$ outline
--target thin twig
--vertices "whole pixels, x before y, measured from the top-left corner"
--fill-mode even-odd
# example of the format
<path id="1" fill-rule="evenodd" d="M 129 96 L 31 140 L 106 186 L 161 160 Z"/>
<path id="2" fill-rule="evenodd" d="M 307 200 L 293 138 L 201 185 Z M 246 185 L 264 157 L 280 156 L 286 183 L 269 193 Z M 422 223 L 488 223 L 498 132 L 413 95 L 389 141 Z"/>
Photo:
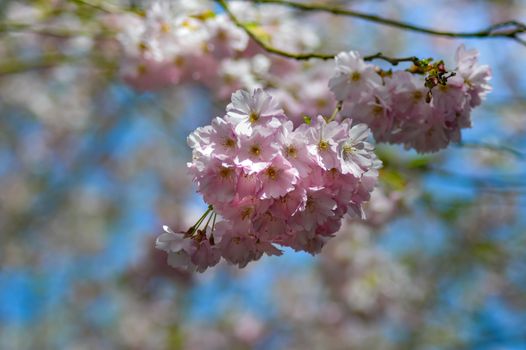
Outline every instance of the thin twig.
<path id="1" fill-rule="evenodd" d="M 69 0 L 70 2 L 75 3 L 78 5 L 80 5 L 93 8 L 94 9 L 107 13 L 113 13 L 117 12 L 117 9 L 111 8 L 106 5 L 107 4 L 101 3 L 102 4 L 92 2 L 87 0 Z"/>
<path id="2" fill-rule="evenodd" d="M 66 55 L 55 52 L 53 53 L 47 53 L 32 59 L 18 60 L 16 59 L 0 60 L 0 77 L 7 75 L 26 72 L 32 70 L 38 70 L 51 68 L 60 65 L 78 63 L 87 60 L 97 63 L 97 67 L 107 68 L 111 71 L 114 67 L 115 63 L 111 58 L 107 58 L 101 55 L 96 54 L 88 55 Z"/>
<path id="3" fill-rule="evenodd" d="M 330 117 L 327 121 L 327 123 L 329 123 L 333 120 L 334 120 L 337 115 L 341 112 L 343 105 L 343 101 L 338 101 L 336 106 L 335 109 Z"/>
<path id="4" fill-rule="evenodd" d="M 526 46 L 526 42 L 518 36 L 526 32 L 526 24 L 513 20 L 494 24 L 481 30 L 466 32 L 458 32 L 446 31 L 423 27 L 404 22 L 378 16 L 357 11 L 335 7 L 323 4 L 308 4 L 295 2 L 287 0 L 251 0 L 257 3 L 276 4 L 298 9 L 305 11 L 310 11 L 327 12 L 332 14 L 352 17 L 388 26 L 430 35 L 454 38 L 510 38 Z"/>
<path id="5" fill-rule="evenodd" d="M 47 28 L 43 25 L 32 23 L 24 23 L 9 21 L 2 21 L 0 24 L 0 34 L 13 33 L 28 33 L 62 39 L 67 39 L 84 36 L 91 37 L 104 37 L 111 38 L 115 36 L 115 33 L 106 29 L 98 32 L 92 32 L 80 30 L 73 30 L 66 28 Z"/>
<path id="6" fill-rule="evenodd" d="M 476 176 L 471 174 L 456 173 L 447 169 L 434 167 L 428 167 L 428 172 L 443 177 L 454 179 L 459 182 L 470 184 L 483 188 L 490 188 L 496 191 L 504 189 L 516 191 L 521 190 L 526 190 L 526 182 L 523 181 L 524 177 L 524 174 L 505 175 L 500 174 L 496 174 L 491 177 Z M 448 184 L 454 185 L 453 181 Z"/>

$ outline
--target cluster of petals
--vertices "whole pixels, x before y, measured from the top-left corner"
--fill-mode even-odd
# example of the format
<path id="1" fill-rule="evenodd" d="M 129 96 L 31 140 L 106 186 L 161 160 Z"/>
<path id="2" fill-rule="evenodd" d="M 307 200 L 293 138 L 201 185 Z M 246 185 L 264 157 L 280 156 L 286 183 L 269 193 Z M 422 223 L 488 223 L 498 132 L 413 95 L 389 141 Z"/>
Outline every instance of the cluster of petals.
<path id="1" fill-rule="evenodd" d="M 123 61 L 121 65 L 121 75 L 126 83 L 138 90 L 156 90 L 172 86 L 197 83 L 206 88 L 219 100 L 228 100 L 233 92 L 240 89 L 251 90 L 270 86 L 279 87 L 271 91 L 280 103 L 295 126 L 301 123 L 304 115 L 330 114 L 334 107 L 332 95 L 326 84 L 333 70 L 329 63 L 308 64 L 269 55 L 232 22 L 225 13 L 214 13 L 213 3 L 205 0 L 156 0 L 145 10 L 144 15 L 126 14 L 113 14 L 108 17 L 107 24 L 118 33 L 117 37 L 123 49 Z M 318 48 L 321 41 L 317 32 L 310 26 L 295 18 L 292 10 L 279 6 L 268 5 L 260 7 L 245 1 L 229 1 L 230 10 L 246 23 L 254 23 L 252 31 L 275 47 L 298 52 L 312 52 Z"/>
<path id="2" fill-rule="evenodd" d="M 471 110 L 480 104 L 490 90 L 491 71 L 489 67 L 478 63 L 478 52 L 474 50 L 466 50 L 464 46 L 459 46 L 456 56 L 456 67 L 451 77 L 447 78 L 446 84 L 439 84 L 430 90 L 425 85 L 425 76 L 403 71 L 395 71 L 390 74 L 379 75 L 379 68 L 363 60 L 359 53 L 353 51 L 340 53 L 336 58 L 336 70 L 329 82 L 329 86 L 337 100 L 344 101 L 344 115 L 348 115 L 354 120 L 367 124 L 371 129 L 377 142 L 385 142 L 405 145 L 407 149 L 411 148 L 421 152 L 434 152 L 447 147 L 450 142 L 460 142 L 461 129 L 471 127 Z"/>
<path id="3" fill-rule="evenodd" d="M 218 263 L 220 258 L 242 267 L 264 255 L 278 255 L 282 252 L 275 246 L 284 246 L 314 254 L 320 251 L 327 240 L 337 232 L 346 213 L 363 217 L 362 204 L 367 201 L 377 182 L 378 170 L 381 164 L 374 152 L 373 147 L 367 140 L 370 131 L 365 124 L 351 125 L 350 118 L 340 122 L 327 120 L 320 116 L 310 122 L 295 127 L 272 97 L 260 88 L 250 92 L 239 90 L 233 94 L 225 116 L 213 119 L 211 124 L 197 129 L 187 138 L 193 153 L 193 160 L 188 166 L 198 190 L 220 219 L 197 233 L 176 233 L 168 230 L 157 240 L 157 247 L 168 252 L 173 266 L 192 266 L 201 271 Z"/>
<path id="4" fill-rule="evenodd" d="M 108 19 L 108 24 L 118 33 L 117 37 L 124 51 L 121 74 L 128 84 L 139 90 L 153 90 L 174 85 L 199 82 L 217 94 L 219 98 L 228 99 L 231 93 L 241 88 L 251 89 L 268 84 L 274 74 L 269 71 L 270 63 L 268 58 L 263 56 L 263 51 L 254 41 L 250 39 L 245 31 L 236 26 L 225 12 L 215 12 L 214 2 L 203 0 L 155 0 L 145 11 L 143 15 L 131 14 L 112 14 Z M 230 1 L 229 5 L 233 13 L 247 23 L 254 23 L 253 31 L 276 47 L 298 50 L 311 50 L 320 43 L 317 34 L 299 21 L 294 20 L 290 10 L 277 6 L 267 6 L 264 10 L 244 1 Z"/>
<path id="5" fill-rule="evenodd" d="M 455 75 L 448 78 L 445 85 L 438 84 L 430 91 L 425 85 L 425 76 L 403 71 L 395 71 L 390 74 L 378 74 L 379 68 L 363 60 L 358 52 L 341 52 L 336 58 L 336 70 L 330 71 L 328 66 L 322 63 L 311 65 L 275 57 L 270 57 L 223 13 L 215 13 L 213 3 L 205 0 L 178 0 L 170 2 L 159 0 L 153 2 L 143 16 L 130 14 L 112 15 L 113 23 L 119 33 L 118 38 L 125 52 L 122 73 L 126 82 L 138 89 L 149 90 L 187 82 L 200 82 L 220 99 L 227 99 L 234 90 L 276 86 L 272 93 L 281 104 L 295 127 L 301 124 L 304 115 L 327 114 L 335 106 L 331 101 L 331 93 L 339 100 L 345 102 L 342 115 L 349 116 L 355 121 L 367 124 L 371 129 L 377 142 L 397 143 L 421 152 L 435 152 L 448 146 L 450 142 L 460 142 L 461 129 L 471 126 L 471 110 L 479 105 L 491 88 L 488 82 L 491 76 L 490 67 L 478 64 L 478 52 L 461 47 L 457 49 Z M 247 23 L 255 23 L 251 30 L 274 47 L 296 52 L 313 51 L 320 45 L 320 39 L 316 32 L 295 19 L 287 8 L 270 6 L 258 7 L 243 1 L 228 2 L 233 13 Z M 326 88 L 328 79 L 330 90 Z"/>
<path id="6" fill-rule="evenodd" d="M 217 14 L 212 11 L 213 7 L 208 1 L 188 0 L 176 1 L 154 1 L 143 16 L 134 14 L 112 15 L 110 24 L 115 27 L 119 33 L 118 38 L 124 50 L 125 59 L 123 63 L 122 74 L 126 82 L 138 89 L 149 90 L 180 83 L 187 81 L 204 81 L 215 75 L 222 59 L 233 56 L 246 49 L 248 44 L 248 35 L 231 22 L 225 14 Z"/>

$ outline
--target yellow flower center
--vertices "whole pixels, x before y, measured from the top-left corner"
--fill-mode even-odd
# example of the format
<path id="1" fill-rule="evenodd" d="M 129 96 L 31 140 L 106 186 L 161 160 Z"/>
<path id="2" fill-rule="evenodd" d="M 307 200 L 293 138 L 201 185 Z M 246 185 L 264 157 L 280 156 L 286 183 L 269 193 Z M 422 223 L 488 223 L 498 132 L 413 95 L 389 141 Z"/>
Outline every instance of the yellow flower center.
<path id="1" fill-rule="evenodd" d="M 252 211 L 252 208 L 248 207 L 244 209 L 241 213 L 241 219 L 243 220 L 247 219 L 250 215 Z"/>
<path id="2" fill-rule="evenodd" d="M 148 70 L 147 66 L 144 64 L 139 64 L 137 67 L 137 73 L 140 75 L 146 74 Z"/>
<path id="3" fill-rule="evenodd" d="M 277 171 L 273 167 L 269 167 L 266 172 L 267 176 L 272 180 L 276 180 L 277 178 Z"/>
<path id="4" fill-rule="evenodd" d="M 315 208 L 315 204 L 313 199 L 309 194 L 307 197 L 306 205 L 306 209 L 307 209 L 311 212 L 313 212 Z"/>
<path id="5" fill-rule="evenodd" d="M 218 41 L 223 42 L 227 42 L 228 40 L 228 36 L 225 30 L 218 30 L 217 35 L 217 37 Z"/>
<path id="6" fill-rule="evenodd" d="M 360 80 L 361 78 L 361 74 L 358 72 L 353 72 L 350 77 L 350 80 L 356 82 Z"/>
<path id="7" fill-rule="evenodd" d="M 339 173 L 338 169 L 334 168 L 331 168 L 328 173 L 333 179 L 336 179 Z"/>
<path id="8" fill-rule="evenodd" d="M 328 102 L 327 100 L 322 98 L 319 98 L 315 100 L 315 103 L 317 107 L 321 109 L 321 108 L 325 108 L 327 106 Z"/>
<path id="9" fill-rule="evenodd" d="M 162 33 L 169 33 L 171 31 L 171 27 L 169 23 L 163 22 L 160 27 Z"/>
<path id="10" fill-rule="evenodd" d="M 223 77 L 223 81 L 228 85 L 233 84 L 236 80 L 236 79 L 233 75 L 229 74 L 225 74 Z"/>
<path id="11" fill-rule="evenodd" d="M 185 60 L 184 57 L 180 56 L 178 56 L 174 59 L 174 63 L 177 67 L 181 67 L 185 64 Z"/>
<path id="12" fill-rule="evenodd" d="M 189 19 L 186 19 L 181 23 L 182 27 L 183 27 L 190 30 L 194 30 L 198 27 L 196 25 L 192 23 Z"/>
<path id="13" fill-rule="evenodd" d="M 323 140 L 320 141 L 318 146 L 321 151 L 325 151 L 329 150 L 330 146 L 328 142 L 329 141 Z"/>
<path id="14" fill-rule="evenodd" d="M 287 156 L 289 156 L 293 158 L 296 158 L 297 156 L 297 150 L 294 146 L 290 146 L 286 148 L 286 152 Z"/>
<path id="15" fill-rule="evenodd" d="M 423 95 L 423 93 L 421 91 L 417 90 L 418 91 L 414 91 L 413 95 L 413 99 L 417 101 L 421 99 L 422 99 Z"/>
<path id="16" fill-rule="evenodd" d="M 232 138 L 228 138 L 224 143 L 224 146 L 229 148 L 233 148 L 235 146 L 235 142 Z"/>
<path id="17" fill-rule="evenodd" d="M 146 52 L 148 50 L 148 46 L 144 41 L 140 41 L 142 42 L 139 42 L 138 47 L 139 51 L 142 53 Z"/>
<path id="18" fill-rule="evenodd" d="M 261 152 L 261 150 L 259 146 L 257 145 L 252 145 L 250 148 L 250 153 L 255 156 L 259 156 Z"/>
<path id="19" fill-rule="evenodd" d="M 344 156 L 347 156 L 353 153 L 353 152 L 357 149 L 349 145 L 345 145 L 344 144 L 343 149 Z"/>
<path id="20" fill-rule="evenodd" d="M 257 113 L 253 112 L 252 111 L 249 115 L 249 121 L 252 123 L 254 123 L 258 121 L 259 119 L 259 115 Z"/>
<path id="21" fill-rule="evenodd" d="M 221 167 L 220 171 L 219 172 L 220 177 L 225 178 L 230 177 L 230 176 L 232 173 L 232 169 L 230 168 L 225 167 Z"/>
<path id="22" fill-rule="evenodd" d="M 200 44 L 201 48 L 201 49 L 203 53 L 210 53 L 211 51 L 211 47 L 210 49 L 209 43 L 205 42 L 204 42 Z"/>
<path id="23" fill-rule="evenodd" d="M 383 113 L 384 109 L 383 107 L 379 105 L 375 105 L 372 110 L 373 114 L 378 116 L 379 115 Z"/>

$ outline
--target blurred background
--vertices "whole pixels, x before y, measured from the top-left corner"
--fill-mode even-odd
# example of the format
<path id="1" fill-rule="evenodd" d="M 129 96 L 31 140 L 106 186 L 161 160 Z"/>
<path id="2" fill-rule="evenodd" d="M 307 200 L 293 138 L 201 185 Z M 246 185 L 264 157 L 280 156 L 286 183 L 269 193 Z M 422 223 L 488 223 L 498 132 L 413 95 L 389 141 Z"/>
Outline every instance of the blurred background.
<path id="1" fill-rule="evenodd" d="M 378 154 L 384 161 L 380 184 L 367 209 L 367 221 L 348 221 L 318 256 L 286 250 L 283 257 L 265 257 L 241 270 L 223 263 L 201 274 L 176 269 L 166 265 L 166 253 L 153 248 L 164 223 L 182 231 L 192 225 L 207 206 L 195 192 L 185 165 L 192 155 L 185 139 L 191 131 L 223 113 L 231 93 L 200 79 L 186 80 L 153 89 L 135 86 L 122 71 L 127 51 L 124 40 L 115 33 L 121 27 L 108 25 L 108 17 L 126 10 L 141 17 L 151 4 L 146 1 L 0 1 L 0 232 L 0 349 L 481 349 L 526 349 L 526 77 L 524 73 L 526 47 L 506 38 L 462 39 L 441 38 L 395 29 L 352 18 L 293 11 L 281 12 L 266 4 L 259 9 L 288 41 L 307 51 L 332 52 L 354 49 L 368 55 L 379 51 L 395 57 L 414 55 L 453 61 L 456 48 L 463 43 L 480 51 L 480 61 L 493 67 L 493 89 L 486 102 L 472 112 L 473 128 L 463 131 L 463 144 L 432 155 L 420 155 L 397 146 L 378 145 Z M 361 0 L 331 3 L 420 25 L 454 31 L 476 30 L 501 21 L 526 19 L 525 1 L 398 0 L 394 1 Z M 272 67 L 285 61 L 262 52 Z M 209 8 L 220 15 L 222 11 L 212 3 Z M 277 92 L 285 81 L 273 87 Z"/>

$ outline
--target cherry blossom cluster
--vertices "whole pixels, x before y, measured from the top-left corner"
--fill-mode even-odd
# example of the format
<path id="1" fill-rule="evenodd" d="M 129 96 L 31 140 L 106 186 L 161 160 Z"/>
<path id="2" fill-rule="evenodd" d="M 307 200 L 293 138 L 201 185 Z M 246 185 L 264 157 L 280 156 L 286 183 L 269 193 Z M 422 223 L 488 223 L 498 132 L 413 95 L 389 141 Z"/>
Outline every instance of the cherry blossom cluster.
<path id="1" fill-rule="evenodd" d="M 313 254 L 318 253 L 326 242 L 340 227 L 342 218 L 346 212 L 363 217 L 362 204 L 367 201 L 376 184 L 380 163 L 367 140 L 369 130 L 365 124 L 351 125 L 350 119 L 337 122 L 320 116 L 295 128 L 274 99 L 260 88 L 250 92 L 239 90 L 233 94 L 225 116 L 215 118 L 210 125 L 198 128 L 187 139 L 193 151 L 193 160 L 188 165 L 198 190 L 210 207 L 197 224 L 184 233 L 176 233 L 165 227 L 165 233 L 158 238 L 157 247 L 168 252 L 170 265 L 194 267 L 200 272 L 218 263 L 221 257 L 230 263 L 243 267 L 250 261 L 257 260 L 264 254 L 271 255 L 282 254 L 275 245 L 286 246 Z M 209 214 L 205 228 L 199 228 Z"/>
<path id="2" fill-rule="evenodd" d="M 214 12 L 214 3 L 204 0 L 187 0 L 165 1 L 160 0 L 152 2 L 143 15 L 128 13 L 109 16 L 107 23 L 117 30 L 119 41 L 124 50 L 124 60 L 122 66 L 122 76 L 127 83 L 140 90 L 151 90 L 186 82 L 199 82 L 216 92 L 220 98 L 228 98 L 232 92 L 238 89 L 262 87 L 267 80 L 264 75 L 268 73 L 269 59 L 261 55 L 263 51 L 255 42 L 251 41 L 245 31 L 237 27 L 229 18 L 227 14 Z M 290 10 L 277 7 L 270 8 L 271 11 L 264 11 L 244 1 L 234 1 L 229 3 L 232 11 L 246 23 L 258 23 L 251 30 L 277 47 L 285 47 L 297 50 L 313 49 L 319 42 L 317 34 L 292 19 Z M 280 16 L 276 16 L 277 10 Z"/>
<path id="3" fill-rule="evenodd" d="M 397 71 L 383 75 L 378 67 L 364 61 L 360 54 L 354 51 L 340 53 L 336 58 L 336 70 L 329 82 L 329 87 L 337 99 L 344 102 L 344 115 L 349 115 L 353 120 L 365 123 L 370 127 L 377 142 L 403 144 L 407 149 L 412 148 L 420 152 L 434 152 L 447 147 L 450 142 L 460 142 L 460 130 L 471 126 L 470 114 L 472 109 L 479 105 L 491 89 L 489 82 L 492 73 L 489 67 L 478 63 L 478 52 L 474 50 L 466 50 L 464 46 L 460 46 L 456 54 L 456 68 L 440 83 L 436 77 L 427 77 L 423 74 L 413 74 L 407 71 Z M 443 65 L 438 69 L 445 70 Z"/>
<path id="4" fill-rule="evenodd" d="M 119 30 L 118 38 L 125 52 L 125 60 L 123 64 L 122 75 L 128 83 L 138 89 L 149 90 L 190 80 L 204 80 L 216 74 L 220 60 L 234 55 L 246 49 L 248 42 L 247 34 L 232 23 L 225 14 L 215 14 L 212 10 L 212 5 L 207 1 L 187 0 L 171 1 L 154 1 L 142 16 L 129 13 L 111 16 L 111 24 Z"/>
<path id="5" fill-rule="evenodd" d="M 451 142 L 460 142 L 460 130 L 471 126 L 470 110 L 479 105 L 491 88 L 488 82 L 492 73 L 488 66 L 478 64 L 478 52 L 459 47 L 456 57 L 456 68 L 435 82 L 426 72 L 402 71 L 387 72 L 372 64 L 364 62 L 359 53 L 353 51 L 340 53 L 336 58 L 336 72 L 332 71 L 322 62 L 311 64 L 267 55 L 244 31 L 236 26 L 225 13 L 215 13 L 213 4 L 207 0 L 193 1 L 179 0 L 174 2 L 154 1 L 143 16 L 130 14 L 113 15 L 114 23 L 120 33 L 118 37 L 125 51 L 122 73 L 128 83 L 138 89 L 148 90 L 188 82 L 199 82 L 221 99 L 226 99 L 237 89 L 271 88 L 273 94 L 280 102 L 295 127 L 302 123 L 304 115 L 327 114 L 333 106 L 331 93 L 339 100 L 345 102 L 342 115 L 350 116 L 353 120 L 365 123 L 371 128 L 377 142 L 397 143 L 421 152 L 434 152 L 446 147 Z M 281 7 L 269 7 L 267 12 L 244 1 L 231 1 L 231 11 L 250 25 L 253 33 L 274 47 L 294 52 L 311 52 L 319 46 L 320 39 L 316 32 L 295 20 L 288 9 Z"/>
<path id="6" fill-rule="evenodd" d="M 155 1 L 145 11 L 144 16 L 132 14 L 111 14 L 106 23 L 117 32 L 119 41 L 124 51 L 121 73 L 125 82 L 138 90 L 153 90 L 178 85 L 197 83 L 205 87 L 219 100 L 228 100 L 233 92 L 240 89 L 252 90 L 258 88 L 267 88 L 282 105 L 288 116 L 296 126 L 302 123 L 304 115 L 330 114 L 334 108 L 333 97 L 326 84 L 333 70 L 328 62 L 305 63 L 275 56 L 270 56 L 241 30 L 233 24 L 225 13 L 213 13 L 213 3 L 203 0 L 188 1 L 175 0 L 171 2 Z M 291 10 L 280 6 L 270 6 L 259 7 L 244 1 L 229 1 L 230 10 L 246 23 L 254 23 L 250 30 L 274 47 L 297 52 L 311 52 L 317 49 L 321 41 L 314 28 L 296 19 Z"/>

